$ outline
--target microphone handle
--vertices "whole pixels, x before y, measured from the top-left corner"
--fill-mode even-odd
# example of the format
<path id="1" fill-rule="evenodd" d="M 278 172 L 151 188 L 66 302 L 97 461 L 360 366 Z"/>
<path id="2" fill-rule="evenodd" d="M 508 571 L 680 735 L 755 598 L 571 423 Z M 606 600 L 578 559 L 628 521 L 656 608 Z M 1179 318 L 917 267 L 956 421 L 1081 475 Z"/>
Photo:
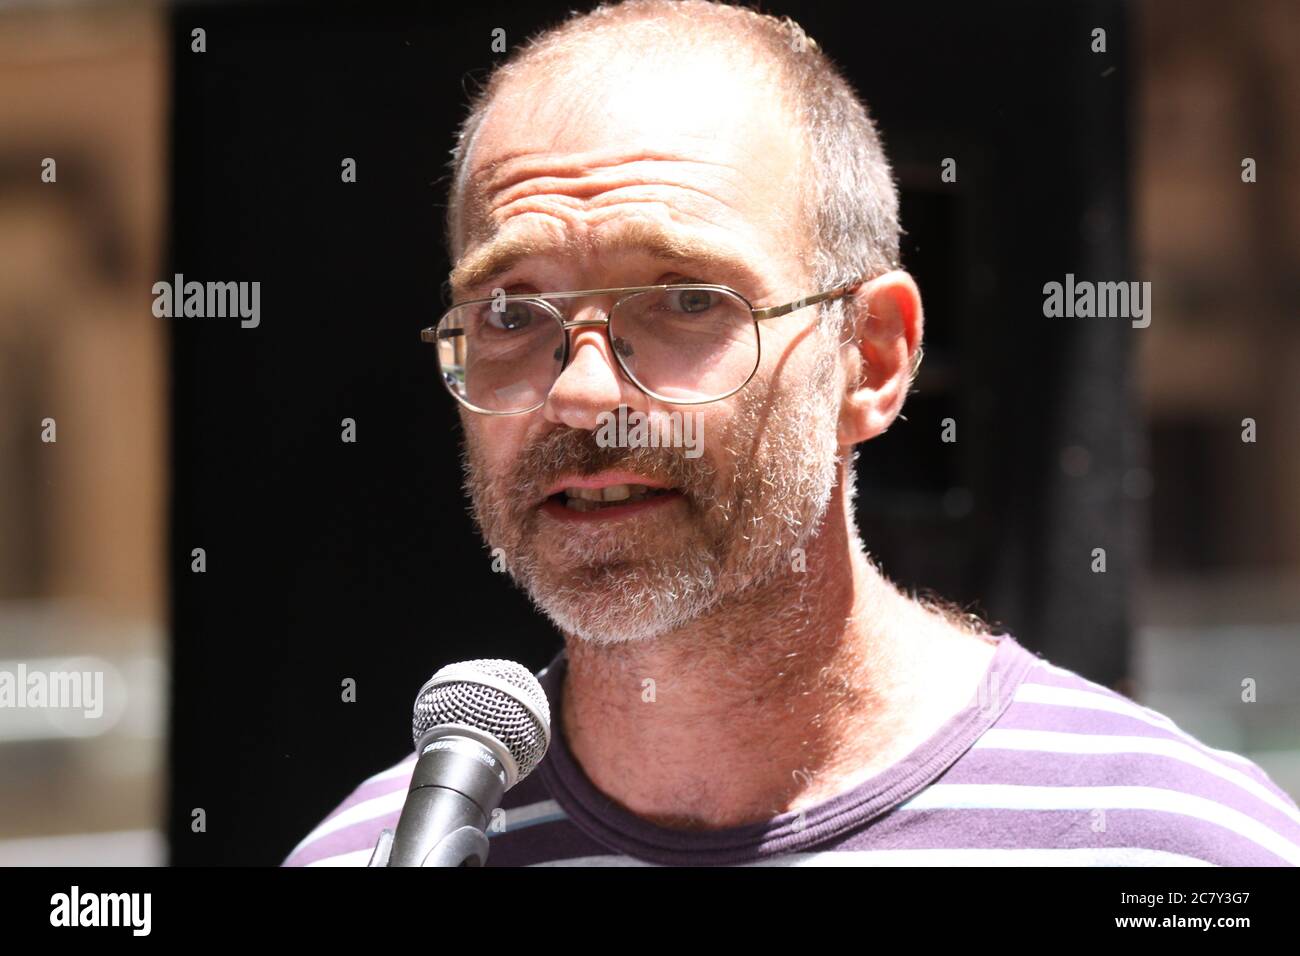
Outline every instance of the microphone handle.
<path id="1" fill-rule="evenodd" d="M 409 791 L 398 821 L 387 863 L 391 867 L 483 865 L 487 854 L 486 828 L 492 811 L 498 807 L 505 791 L 505 773 L 500 763 L 486 746 L 470 738 L 450 735 L 435 739 L 425 745 L 415 767 Z"/>

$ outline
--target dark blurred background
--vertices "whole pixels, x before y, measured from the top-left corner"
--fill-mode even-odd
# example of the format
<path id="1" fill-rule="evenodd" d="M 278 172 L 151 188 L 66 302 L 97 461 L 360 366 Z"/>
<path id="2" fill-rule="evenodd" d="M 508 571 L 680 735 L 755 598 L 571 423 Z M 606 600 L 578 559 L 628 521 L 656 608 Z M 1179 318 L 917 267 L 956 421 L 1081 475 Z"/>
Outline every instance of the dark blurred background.
<path id="1" fill-rule="evenodd" d="M 0 862 L 277 863 L 357 782 L 407 753 L 410 706 L 417 688 L 441 663 L 502 655 L 540 668 L 560 639 L 492 566 L 465 510 L 455 409 L 416 333 L 438 317 L 448 265 L 441 242 L 448 153 L 468 88 L 488 74 L 494 28 L 513 45 L 564 14 L 569 4 L 476 4 L 470 12 L 374 2 L 351 6 L 232 4 L 73 4 L 0 10 L 0 659 L 10 663 L 93 655 L 115 678 L 116 718 L 76 735 L 37 715 L 0 712 Z M 796 18 L 844 68 L 874 112 L 903 192 L 904 263 L 919 279 L 927 310 L 927 357 L 902 421 L 860 450 L 858 512 L 865 542 L 894 581 L 972 607 L 1048 658 L 1159 709 L 1206 743 L 1248 754 L 1294 795 L 1300 792 L 1300 325 L 1295 316 L 1300 197 L 1296 183 L 1299 8 L 1285 1 L 1043 4 L 916 3 L 902 8 L 772 3 L 762 9 Z M 261 322 L 153 317 L 151 285 L 180 271 L 190 280 L 261 281 Z M 1152 282 L 1152 321 L 1043 318 L 1043 283 L 1079 279 Z M 40 182 L 41 158 L 59 156 L 58 184 Z M 58 419 L 58 444 L 39 442 L 43 417 Z M 1245 677 L 1260 682 L 1257 702 L 1240 700 Z M 341 183 L 342 159 L 356 159 L 357 182 Z M 1242 183 L 1244 158 L 1257 161 L 1258 182 Z M 356 420 L 356 443 L 341 442 L 342 419 Z M 1242 419 L 1257 421 L 1258 441 L 1242 442 Z M 956 420 L 957 442 L 941 442 L 944 419 Z M 957 160 L 956 183 L 939 178 L 947 157 Z M 206 571 L 191 571 L 192 549 L 205 549 Z M 1093 572 L 1093 549 L 1106 549 L 1106 573 Z"/>

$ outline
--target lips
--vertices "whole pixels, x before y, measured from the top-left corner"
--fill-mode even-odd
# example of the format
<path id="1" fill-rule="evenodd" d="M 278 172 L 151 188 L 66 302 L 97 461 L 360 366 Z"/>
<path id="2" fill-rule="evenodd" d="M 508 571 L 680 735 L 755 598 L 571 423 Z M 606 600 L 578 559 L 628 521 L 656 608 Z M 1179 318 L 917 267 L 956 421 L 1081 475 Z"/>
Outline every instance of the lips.
<path id="1" fill-rule="evenodd" d="M 607 473 L 602 475 L 565 478 L 555 484 L 540 505 L 546 512 L 557 517 L 571 517 L 593 515 L 612 517 L 633 512 L 668 499 L 682 497 L 679 491 L 648 478 L 627 474 Z"/>

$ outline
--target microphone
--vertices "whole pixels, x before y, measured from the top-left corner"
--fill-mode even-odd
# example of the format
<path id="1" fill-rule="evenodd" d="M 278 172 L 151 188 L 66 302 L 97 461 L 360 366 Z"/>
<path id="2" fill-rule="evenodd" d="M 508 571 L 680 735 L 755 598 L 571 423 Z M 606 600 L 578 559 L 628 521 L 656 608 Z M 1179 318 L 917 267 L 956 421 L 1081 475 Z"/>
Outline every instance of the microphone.
<path id="1" fill-rule="evenodd" d="M 394 867 L 484 866 L 488 852 L 486 826 L 506 791 L 531 773 L 541 761 L 550 743 L 550 707 L 540 683 L 527 668 L 513 661 L 485 659 L 451 664 L 439 670 L 421 689 L 414 704 L 413 737 L 418 758 L 396 830 L 383 829 L 368 865 Z"/>

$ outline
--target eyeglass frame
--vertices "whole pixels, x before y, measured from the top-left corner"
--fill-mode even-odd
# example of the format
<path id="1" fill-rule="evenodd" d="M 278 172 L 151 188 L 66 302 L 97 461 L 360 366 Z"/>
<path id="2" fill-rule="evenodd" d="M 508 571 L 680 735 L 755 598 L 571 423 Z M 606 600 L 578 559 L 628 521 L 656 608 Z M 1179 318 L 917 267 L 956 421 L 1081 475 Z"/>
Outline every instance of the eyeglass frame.
<path id="1" fill-rule="evenodd" d="M 761 365 L 761 341 L 759 322 L 783 316 L 818 303 L 835 301 L 853 292 L 866 280 L 860 277 L 845 285 L 777 306 L 756 309 L 743 294 L 728 286 L 712 283 L 682 283 L 543 293 L 520 293 L 475 298 L 450 305 L 435 325 L 420 330 L 420 338 L 423 343 L 439 345 L 438 329 L 447 316 L 459 308 L 489 302 L 527 301 L 538 304 L 559 323 L 563 335 L 563 354 L 555 381 L 568 365 L 571 353 L 569 329 L 603 326 L 613 354 L 622 373 L 639 391 L 664 404 L 689 406 L 709 404 L 731 397 L 748 385 Z M 755 330 L 756 352 L 754 367 L 742 383 L 723 395 L 699 401 L 684 402 L 667 399 L 645 387 L 628 368 L 609 334 L 610 318 L 622 302 L 635 295 L 670 290 L 700 290 L 720 292 L 734 296 L 750 311 Z M 599 319 L 568 320 L 548 299 L 563 300 L 610 294 L 620 295 Z M 446 374 L 440 374 L 446 390 L 463 406 L 476 413 L 491 416 L 505 416 L 529 413 L 544 406 L 546 398 L 531 407 L 515 411 L 493 411 L 476 406 L 453 390 Z M 441 357 L 439 352 L 439 367 L 441 372 Z"/>

